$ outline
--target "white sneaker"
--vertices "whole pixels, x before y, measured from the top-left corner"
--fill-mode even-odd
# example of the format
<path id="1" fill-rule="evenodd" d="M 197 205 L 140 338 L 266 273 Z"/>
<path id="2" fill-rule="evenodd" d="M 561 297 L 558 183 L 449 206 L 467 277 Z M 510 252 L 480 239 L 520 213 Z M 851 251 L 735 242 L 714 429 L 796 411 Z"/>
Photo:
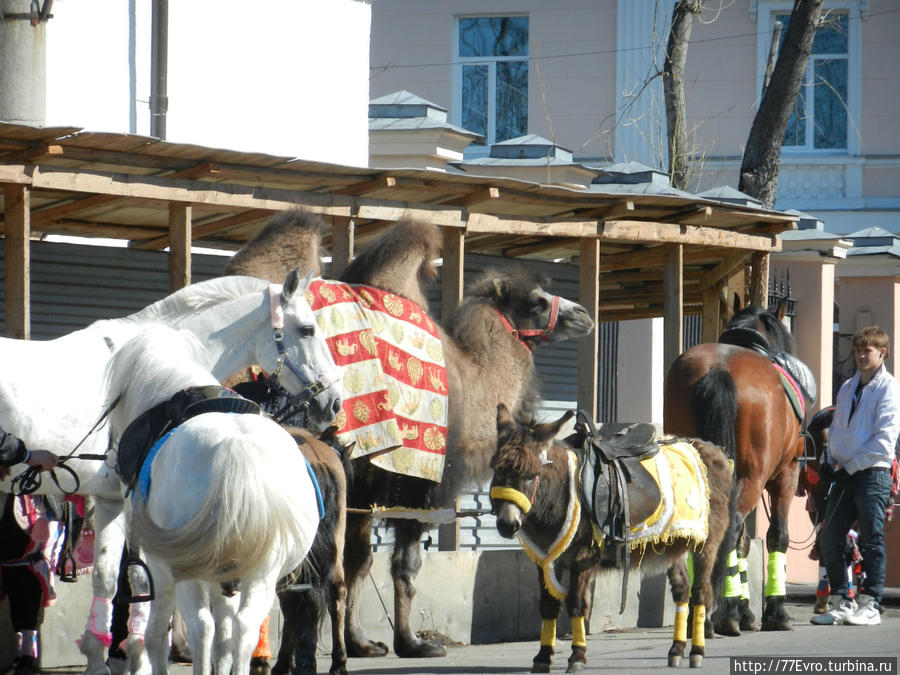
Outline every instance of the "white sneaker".
<path id="1" fill-rule="evenodd" d="M 853 600 L 834 595 L 829 598 L 831 609 L 825 613 L 813 616 L 810 623 L 817 625 L 844 625 L 848 620 L 857 610 L 857 603 Z"/>
<path id="2" fill-rule="evenodd" d="M 873 596 L 861 595 L 858 610 L 845 620 L 847 624 L 860 626 L 877 625 L 881 623 L 881 608 Z"/>

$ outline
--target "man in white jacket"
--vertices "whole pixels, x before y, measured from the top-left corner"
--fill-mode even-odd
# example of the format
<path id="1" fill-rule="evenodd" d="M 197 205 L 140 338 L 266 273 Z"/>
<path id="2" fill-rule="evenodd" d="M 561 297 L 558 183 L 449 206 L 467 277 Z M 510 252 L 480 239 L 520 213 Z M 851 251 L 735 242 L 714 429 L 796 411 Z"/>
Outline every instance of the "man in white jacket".
<path id="1" fill-rule="evenodd" d="M 883 366 L 890 346 L 886 333 L 875 325 L 859 330 L 852 339 L 857 373 L 843 384 L 838 394 L 833 421 L 828 436 L 827 457 L 833 468 L 832 484 L 827 500 L 825 519 L 820 541 L 822 557 L 830 580 L 845 580 L 832 588 L 830 612 L 812 617 L 813 624 L 877 625 L 881 622 L 881 597 L 885 576 L 884 515 L 891 493 L 891 468 L 900 429 L 900 384 Z M 865 576 L 857 605 L 848 595 L 848 587 L 844 570 L 843 550 L 847 533 L 858 522 L 859 542 Z"/>

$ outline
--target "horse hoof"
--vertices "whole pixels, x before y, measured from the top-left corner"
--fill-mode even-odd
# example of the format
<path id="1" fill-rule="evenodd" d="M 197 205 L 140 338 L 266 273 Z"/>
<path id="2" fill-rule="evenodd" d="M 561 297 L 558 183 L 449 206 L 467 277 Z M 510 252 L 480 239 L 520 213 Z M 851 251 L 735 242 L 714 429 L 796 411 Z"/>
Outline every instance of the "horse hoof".
<path id="1" fill-rule="evenodd" d="M 742 619 L 739 624 L 740 630 L 744 632 L 755 632 L 759 630 L 759 628 L 754 620 L 746 620 Z"/>
<path id="2" fill-rule="evenodd" d="M 681 666 L 683 661 L 683 656 L 679 655 L 674 655 L 668 655 L 668 667 L 676 667 L 676 668 Z"/>
<path id="3" fill-rule="evenodd" d="M 347 640 L 347 652 L 349 657 L 365 658 L 376 657 L 382 657 L 388 655 L 389 649 L 385 643 L 368 640 L 360 642 L 352 642 Z"/>
<path id="4" fill-rule="evenodd" d="M 703 659 L 704 658 L 702 654 L 691 654 L 689 660 L 689 668 L 698 668 L 702 667 Z"/>
<path id="5" fill-rule="evenodd" d="M 270 671 L 270 668 L 268 660 L 262 657 L 252 657 L 250 665 L 250 671 L 251 675 L 269 675 Z"/>
<path id="6" fill-rule="evenodd" d="M 571 673 L 582 672 L 586 666 L 585 662 L 581 661 L 573 661 L 569 663 L 566 672 Z"/>
<path id="7" fill-rule="evenodd" d="M 761 628 L 762 631 L 789 631 L 793 630 L 792 624 L 790 619 L 764 619 Z"/>
<path id="8" fill-rule="evenodd" d="M 822 614 L 826 613 L 829 609 L 827 596 L 817 596 L 813 609 L 814 614 Z"/>
<path id="9" fill-rule="evenodd" d="M 551 664 L 546 662 L 534 662 L 530 673 L 550 673 Z"/>
<path id="10" fill-rule="evenodd" d="M 714 632 L 719 635 L 734 637 L 742 635 L 738 621 L 731 619 L 725 619 L 714 623 Z"/>

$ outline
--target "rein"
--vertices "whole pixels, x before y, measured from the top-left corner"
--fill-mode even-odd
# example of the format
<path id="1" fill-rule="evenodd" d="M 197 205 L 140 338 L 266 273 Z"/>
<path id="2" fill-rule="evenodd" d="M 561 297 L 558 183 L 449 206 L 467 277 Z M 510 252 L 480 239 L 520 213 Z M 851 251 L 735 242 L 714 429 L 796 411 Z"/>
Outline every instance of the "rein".
<path id="1" fill-rule="evenodd" d="M 80 488 L 80 480 L 76 472 L 65 463 L 71 459 L 85 459 L 105 461 L 108 454 L 86 454 L 74 455 L 78 449 L 105 421 L 122 398 L 119 396 L 111 403 L 81 440 L 76 444 L 68 454 L 59 459 L 55 468 L 48 471 L 57 488 L 65 495 L 71 495 L 77 493 Z M 41 471 L 39 467 L 29 467 L 13 479 L 11 485 L 12 493 L 18 495 L 31 495 L 41 487 Z M 68 472 L 74 480 L 76 486 L 69 492 L 61 486 L 55 472 L 56 467 Z"/>
<path id="2" fill-rule="evenodd" d="M 286 400 L 286 404 L 272 417 L 278 421 L 282 421 L 296 412 L 309 406 L 312 400 L 339 381 L 338 373 L 325 374 L 317 380 L 312 382 L 304 375 L 297 364 L 287 355 L 284 343 L 284 312 L 281 303 L 282 286 L 277 284 L 270 284 L 268 291 L 270 302 L 270 321 L 277 353 L 278 364 L 276 370 L 272 374 L 271 383 Z M 304 386 L 297 394 L 292 395 L 280 384 L 279 377 L 285 365 Z"/>
<path id="3" fill-rule="evenodd" d="M 531 353 L 532 347 L 525 340 L 525 338 L 539 338 L 543 341 L 548 341 L 556 326 L 558 318 L 559 304 L 560 300 L 559 296 L 553 295 L 551 308 L 546 329 L 516 329 L 501 311 L 494 307 L 494 309 L 507 331 L 524 347 Z"/>

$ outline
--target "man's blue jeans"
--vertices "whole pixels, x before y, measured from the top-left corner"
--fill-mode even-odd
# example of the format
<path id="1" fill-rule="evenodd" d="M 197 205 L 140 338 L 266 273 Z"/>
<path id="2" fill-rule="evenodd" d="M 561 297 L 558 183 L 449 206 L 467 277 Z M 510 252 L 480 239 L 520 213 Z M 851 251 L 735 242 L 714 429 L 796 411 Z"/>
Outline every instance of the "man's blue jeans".
<path id="1" fill-rule="evenodd" d="M 848 476 L 843 472 L 838 473 L 844 477 L 835 481 L 828 498 L 824 523 L 820 541 L 822 558 L 832 585 L 832 594 L 846 597 L 848 590 L 843 553 L 847 532 L 857 523 L 858 544 L 863 560 L 862 566 L 866 577 L 861 588 L 861 592 L 874 597 L 880 604 L 886 569 L 886 558 L 884 542 L 884 517 L 891 490 L 891 475 L 889 469 L 871 468 Z"/>

